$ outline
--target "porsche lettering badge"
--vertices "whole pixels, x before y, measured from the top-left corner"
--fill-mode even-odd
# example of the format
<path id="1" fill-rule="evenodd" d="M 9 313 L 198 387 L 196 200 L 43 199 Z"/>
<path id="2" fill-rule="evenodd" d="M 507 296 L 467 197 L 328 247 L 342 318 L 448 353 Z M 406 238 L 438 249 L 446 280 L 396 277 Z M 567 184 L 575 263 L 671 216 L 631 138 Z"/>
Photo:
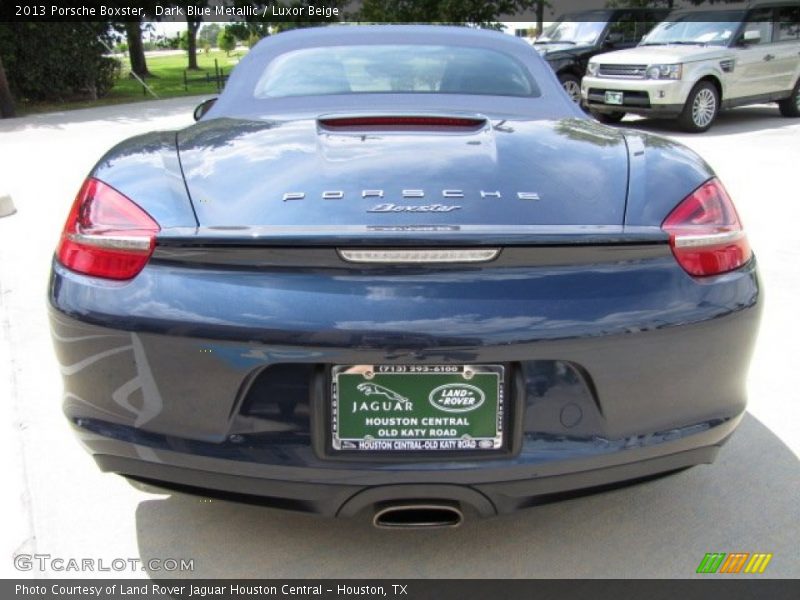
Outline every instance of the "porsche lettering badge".
<path id="1" fill-rule="evenodd" d="M 429 204 L 425 205 L 401 205 L 390 203 L 383 203 L 372 206 L 366 212 L 448 212 L 461 209 L 460 205 Z M 327 200 L 342 200 L 347 199 L 347 193 L 342 190 L 326 190 L 321 192 L 320 198 Z M 425 191 L 421 189 L 405 189 L 399 194 L 404 199 L 418 199 L 425 198 Z M 479 190 L 475 196 L 481 199 L 503 199 L 502 193 L 497 190 Z M 381 189 L 366 189 L 360 191 L 360 197 L 366 199 L 372 198 L 383 199 L 385 192 Z M 448 189 L 443 189 L 440 196 L 447 199 L 466 198 L 464 190 Z M 284 193 L 282 197 L 283 201 L 302 200 L 306 198 L 306 192 L 293 191 Z M 520 200 L 532 200 L 537 201 L 541 199 L 538 192 L 521 191 L 516 193 L 516 198 Z"/>

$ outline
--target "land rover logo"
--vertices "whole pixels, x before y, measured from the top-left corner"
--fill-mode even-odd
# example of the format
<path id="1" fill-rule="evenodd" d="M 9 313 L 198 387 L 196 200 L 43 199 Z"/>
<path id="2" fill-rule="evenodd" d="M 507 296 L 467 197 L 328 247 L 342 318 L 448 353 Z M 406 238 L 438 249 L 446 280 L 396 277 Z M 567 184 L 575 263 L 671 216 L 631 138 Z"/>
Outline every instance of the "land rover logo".
<path id="1" fill-rule="evenodd" d="M 458 413 L 469 412 L 476 409 L 484 403 L 485 399 L 485 395 L 482 390 L 472 385 L 459 383 L 452 383 L 439 386 L 430 392 L 429 397 L 430 403 L 436 408 L 445 412 Z"/>

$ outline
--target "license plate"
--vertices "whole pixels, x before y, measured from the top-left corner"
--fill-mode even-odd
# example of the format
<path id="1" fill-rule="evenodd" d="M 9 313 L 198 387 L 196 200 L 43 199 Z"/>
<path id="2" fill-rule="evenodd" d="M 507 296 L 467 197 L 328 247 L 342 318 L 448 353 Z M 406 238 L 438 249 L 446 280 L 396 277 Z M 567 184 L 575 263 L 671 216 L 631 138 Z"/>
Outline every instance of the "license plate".
<path id="1" fill-rule="evenodd" d="M 332 448 L 336 451 L 368 452 L 467 451 L 491 451 L 503 448 L 504 368 L 499 365 L 352 365 L 334 367 L 332 373 Z"/>
<path id="2" fill-rule="evenodd" d="M 623 92 L 615 91 L 605 91 L 605 103 L 615 105 L 623 105 Z"/>

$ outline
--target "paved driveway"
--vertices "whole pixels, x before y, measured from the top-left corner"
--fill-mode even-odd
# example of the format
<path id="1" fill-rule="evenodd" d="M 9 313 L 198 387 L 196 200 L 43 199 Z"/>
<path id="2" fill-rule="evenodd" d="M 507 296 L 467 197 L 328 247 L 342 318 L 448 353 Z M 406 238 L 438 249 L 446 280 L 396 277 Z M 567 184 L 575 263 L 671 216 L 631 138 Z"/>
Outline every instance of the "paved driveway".
<path id="1" fill-rule="evenodd" d="M 679 134 L 666 125 L 643 120 L 624 121 L 626 125 L 674 137 L 697 149 L 717 170 L 736 201 L 761 264 L 768 303 L 749 381 L 751 411 L 714 466 L 703 466 L 637 486 L 534 508 L 515 515 L 466 524 L 457 530 L 388 532 L 375 530 L 364 523 L 337 522 L 256 507 L 136 489 L 117 476 L 101 474 L 72 437 L 60 412 L 60 379 L 47 332 L 45 294 L 50 257 L 72 198 L 93 161 L 114 143 L 135 133 L 188 125 L 197 99 L 177 99 L 0 121 L 0 195 L 11 192 L 19 213 L 0 220 L 0 446 L 6 492 L 0 498 L 3 538 L 0 577 L 20 576 L 11 563 L 14 552 L 110 561 L 114 558 L 194 558 L 194 576 L 267 577 L 295 576 L 322 577 L 576 577 L 690 577 L 706 551 L 773 552 L 766 576 L 800 577 L 800 502 L 800 393 L 794 379 L 800 354 L 800 324 L 795 307 L 800 291 L 800 191 L 800 122 L 780 118 L 775 107 L 744 108 L 725 114 L 709 133 L 698 136 Z M 163 573 L 126 570 L 125 576 L 159 576 Z M 82 575 L 47 570 L 39 576 Z"/>

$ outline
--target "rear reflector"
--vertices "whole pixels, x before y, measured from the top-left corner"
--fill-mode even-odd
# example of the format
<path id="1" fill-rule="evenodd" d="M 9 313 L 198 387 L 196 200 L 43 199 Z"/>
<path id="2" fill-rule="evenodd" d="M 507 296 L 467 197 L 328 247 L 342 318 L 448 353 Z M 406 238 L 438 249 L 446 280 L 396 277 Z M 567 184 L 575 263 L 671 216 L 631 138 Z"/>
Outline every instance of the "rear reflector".
<path id="1" fill-rule="evenodd" d="M 680 203 L 662 224 L 662 229 L 669 233 L 672 250 L 677 261 L 690 274 L 696 276 L 708 276 L 721 274 L 739 268 L 750 260 L 752 253 L 734 206 L 724 187 L 715 177 L 702 185 Z"/>
<path id="2" fill-rule="evenodd" d="M 366 250 L 344 249 L 337 250 L 341 257 L 348 262 L 361 263 L 419 264 L 444 263 L 466 263 L 487 262 L 495 259 L 501 253 L 499 248 L 488 248 L 486 249 L 416 249 Z"/>
<path id="3" fill-rule="evenodd" d="M 412 127 L 444 127 L 467 128 L 476 128 L 485 124 L 485 119 L 437 116 L 364 116 L 362 117 L 340 117 L 320 119 L 319 123 L 323 126 L 329 128 L 343 128 L 389 126 Z"/>
<path id="4" fill-rule="evenodd" d="M 90 178 L 85 181 L 76 198 L 66 222 L 56 254 L 60 262 L 66 267 L 76 272 L 98 277 L 119 280 L 131 279 L 139 273 L 150 258 L 155 245 L 155 236 L 160 229 L 157 223 L 140 207 L 113 188 L 97 179 Z"/>

